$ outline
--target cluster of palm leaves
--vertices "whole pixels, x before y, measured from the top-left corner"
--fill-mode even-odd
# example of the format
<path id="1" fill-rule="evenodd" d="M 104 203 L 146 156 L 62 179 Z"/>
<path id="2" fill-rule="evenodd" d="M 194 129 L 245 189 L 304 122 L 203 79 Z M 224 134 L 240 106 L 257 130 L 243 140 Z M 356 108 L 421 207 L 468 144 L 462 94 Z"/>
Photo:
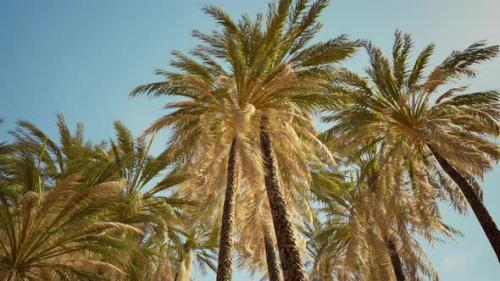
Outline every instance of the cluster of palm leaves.
<path id="1" fill-rule="evenodd" d="M 20 121 L 17 129 L 12 132 L 14 142 L 2 144 L 1 150 L 0 195 L 0 246 L 0 276 L 6 280 L 174 280 L 175 276 L 188 274 L 184 260 L 193 260 L 193 255 L 202 264 L 212 264 L 214 244 L 201 225 L 191 225 L 181 220 L 180 206 L 189 203 L 175 197 L 175 193 L 161 194 L 184 180 L 184 176 L 171 171 L 165 172 L 170 163 L 165 157 L 153 157 L 148 154 L 149 143 L 140 138 L 134 138 L 126 127 L 119 122 L 115 123 L 116 139 L 96 145 L 85 141 L 81 124 L 71 133 L 63 117 L 58 116 L 59 142 L 52 139 L 32 123 Z"/>
<path id="2" fill-rule="evenodd" d="M 218 22 L 218 29 L 210 33 L 192 32 L 200 43 L 187 54 L 175 51 L 170 71 L 158 70 L 163 80 L 137 87 L 131 94 L 169 99 L 166 115 L 158 119 L 137 138 L 121 123 L 115 122 L 116 138 L 96 144 L 85 141 L 81 124 L 71 133 L 61 115 L 58 122 L 60 141 L 55 141 L 31 123 L 22 120 L 12 134 L 14 141 L 0 144 L 0 276 L 6 280 L 191 280 L 193 265 L 205 272 L 207 267 L 216 272 L 217 281 L 231 280 L 234 267 L 275 280 L 439 280 L 438 275 L 422 248 L 421 241 L 432 242 L 455 237 L 461 232 L 442 221 L 439 202 L 447 201 L 461 214 L 471 207 L 500 262 L 500 232 L 482 201 L 482 191 L 478 182 L 500 157 L 500 150 L 495 141 L 499 133 L 500 93 L 496 91 L 467 92 L 467 87 L 449 85 L 476 76 L 475 65 L 496 57 L 500 48 L 479 41 L 460 51 L 454 51 L 432 70 L 427 68 L 435 45 L 428 45 L 411 63 L 413 43 L 409 35 L 396 31 L 392 56 L 388 57 L 369 41 L 350 40 L 345 34 L 324 42 L 312 43 L 321 26 L 318 19 L 329 0 L 281 0 L 270 4 L 266 15 L 244 16 L 237 22 L 217 6 L 208 6 L 203 10 Z M 343 68 L 340 63 L 362 49 L 366 50 L 370 61 L 365 76 Z M 149 151 L 158 130 L 170 131 L 167 149 L 153 157 Z M 321 133 L 317 128 L 318 117 L 330 127 Z"/>

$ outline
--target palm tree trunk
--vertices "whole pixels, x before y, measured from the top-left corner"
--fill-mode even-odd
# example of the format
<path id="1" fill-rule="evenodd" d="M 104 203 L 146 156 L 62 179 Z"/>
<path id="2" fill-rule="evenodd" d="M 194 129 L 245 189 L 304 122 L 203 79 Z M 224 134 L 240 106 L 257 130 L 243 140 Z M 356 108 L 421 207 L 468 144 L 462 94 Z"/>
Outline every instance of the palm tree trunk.
<path id="1" fill-rule="evenodd" d="M 267 268 L 268 276 L 270 281 L 282 281 L 281 275 L 277 252 L 275 246 L 275 242 L 270 231 L 267 226 L 264 226 L 264 237 L 266 257 Z"/>
<path id="2" fill-rule="evenodd" d="M 226 190 L 225 194 L 221 226 L 217 274 L 216 281 L 232 281 L 232 259 L 234 243 L 233 242 L 233 231 L 235 211 L 236 184 L 237 178 L 237 155 L 236 148 L 238 139 L 234 138 L 231 145 L 228 161 Z"/>
<path id="3" fill-rule="evenodd" d="M 265 181 L 266 191 L 270 205 L 273 222 L 277 240 L 283 274 L 286 281 L 302 281 L 307 280 L 305 269 L 301 259 L 299 248 L 296 241 L 292 224 L 288 212 L 284 195 L 278 179 L 278 165 L 275 158 L 272 146 L 270 135 L 268 131 L 268 118 L 262 115 L 260 127 L 260 142 L 261 150 L 265 172 Z"/>
<path id="4" fill-rule="evenodd" d="M 397 251 L 394 240 L 392 239 L 384 239 L 385 244 L 389 251 L 391 262 L 394 272 L 397 281 L 405 281 L 406 279 L 403 269 L 401 259 Z"/>
<path id="5" fill-rule="evenodd" d="M 428 144 L 427 145 L 439 163 L 442 169 L 450 176 L 460 189 L 467 200 L 487 237 L 500 263 L 500 232 L 497 227 L 495 222 L 481 200 L 475 192 L 473 188 L 467 180 L 445 159 L 440 155 L 432 145 Z"/>
<path id="6" fill-rule="evenodd" d="M 183 258 L 178 271 L 175 278 L 175 281 L 190 281 L 191 279 L 192 265 L 192 251 L 191 247 L 187 244 L 186 245 L 185 243 L 184 248 Z"/>

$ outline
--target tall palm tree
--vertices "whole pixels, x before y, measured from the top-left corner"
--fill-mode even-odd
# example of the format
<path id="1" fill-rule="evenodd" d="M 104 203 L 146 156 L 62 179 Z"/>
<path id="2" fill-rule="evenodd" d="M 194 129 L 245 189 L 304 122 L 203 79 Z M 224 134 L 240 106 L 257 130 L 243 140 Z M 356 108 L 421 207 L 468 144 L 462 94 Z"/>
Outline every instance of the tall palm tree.
<path id="1" fill-rule="evenodd" d="M 179 59 L 172 65 L 192 75 L 164 73 L 168 81 L 139 86 L 132 94 L 145 93 L 156 95 L 180 95 L 190 99 L 195 99 L 195 104 L 191 101 L 177 105 L 179 110 L 159 120 L 152 128 L 164 127 L 176 123 L 175 119 L 189 113 L 190 117 L 190 135 L 184 134 L 183 138 L 190 142 L 198 141 L 195 133 L 202 131 L 199 119 L 200 113 L 209 109 L 220 108 L 219 104 L 211 105 L 222 93 L 214 94 L 212 85 L 227 82 L 230 86 L 231 98 L 225 98 L 239 112 L 245 112 L 245 108 L 252 108 L 253 116 L 252 135 L 245 135 L 252 140 L 259 139 L 259 148 L 265 173 L 265 186 L 272 212 L 272 216 L 285 280 L 306 280 L 306 275 L 280 179 L 278 162 L 273 144 L 278 139 L 289 142 L 303 140 L 318 144 L 310 114 L 335 102 L 324 94 L 325 80 L 334 64 L 350 56 L 355 50 L 358 44 L 342 36 L 323 43 L 308 45 L 321 27 L 317 18 L 328 4 L 327 0 L 310 1 L 304 0 L 296 1 L 294 6 L 291 0 L 282 0 L 270 5 L 266 22 L 260 13 L 254 21 L 245 15 L 237 24 L 222 10 L 213 6 L 205 7 L 205 12 L 212 16 L 222 26 L 222 31 L 215 31 L 208 35 L 195 30 L 194 35 L 203 42 L 191 53 L 204 63 L 199 63 L 179 53 L 174 53 Z M 224 249 L 221 263 L 230 259 Z M 193 94 L 194 91 L 204 91 L 203 100 L 200 94 Z M 215 125 L 221 118 L 211 118 Z M 226 265 L 224 272 L 231 272 Z M 184 129 L 188 129 L 188 123 L 184 123 Z M 219 124 L 211 128 L 223 128 Z M 228 220 L 227 227 L 233 226 Z M 210 115 L 205 114 L 203 121 Z M 223 66 L 229 66 L 226 71 Z M 228 191 L 228 195 L 234 194 Z"/>
<path id="2" fill-rule="evenodd" d="M 370 60 L 367 78 L 346 70 L 341 70 L 333 86 L 345 102 L 340 109 L 323 120 L 336 122 L 325 135 L 341 140 L 344 145 L 361 149 L 377 145 L 383 150 L 386 166 L 397 155 L 401 155 L 407 159 L 407 172 L 412 175 L 421 200 L 432 197 L 438 187 L 442 196 L 450 200 L 461 211 L 463 207 L 464 196 L 480 223 L 500 261 L 500 233 L 493 219 L 482 202 L 481 190 L 474 177 L 482 176 L 500 156 L 498 146 L 490 139 L 498 136 L 500 129 L 498 125 L 499 107 L 499 93 L 495 91 L 485 91 L 462 94 L 467 87 L 444 88 L 448 82 L 455 81 L 465 76 L 474 77 L 477 73 L 472 67 L 481 62 L 489 60 L 499 53 L 499 46 L 487 46 L 485 42 L 478 42 L 461 51 L 455 51 L 427 75 L 425 70 L 435 46 L 429 44 L 418 56 L 412 67 L 408 68 L 408 62 L 413 43 L 409 35 L 397 32 L 393 50 L 392 63 L 383 55 L 382 51 L 368 42 L 366 46 Z M 383 170 L 395 171 L 388 167 Z M 436 177 L 440 183 L 434 184 Z"/>
<path id="3" fill-rule="evenodd" d="M 320 13 L 327 6 L 327 1 L 316 1 L 307 9 L 306 1 L 299 1 L 292 8 L 292 1 L 281 1 L 275 6 L 271 6 L 267 22 L 261 32 L 259 18 L 254 24 L 245 19 L 240 25 L 246 24 L 250 28 L 242 28 L 232 23 L 222 11 L 215 9 L 209 10 L 217 20 L 223 22 L 229 43 L 221 50 L 217 44 L 208 43 L 213 50 L 226 52 L 227 60 L 238 73 L 234 73 L 234 79 L 243 101 L 252 104 L 260 115 L 260 142 L 265 174 L 265 183 L 279 249 L 284 276 L 286 280 L 306 280 L 305 271 L 284 195 L 283 188 L 280 183 L 279 167 L 272 144 L 272 131 L 281 136 L 284 130 L 278 127 L 286 124 L 295 130 L 296 134 L 304 138 L 304 130 L 300 131 L 296 129 L 300 122 L 294 123 L 297 119 L 309 120 L 310 112 L 320 109 L 325 98 L 321 94 L 322 70 L 347 57 L 354 51 L 355 45 L 350 43 L 343 37 L 308 47 L 305 45 L 320 28 L 316 21 Z M 282 114 L 290 116 L 291 121 L 283 120 Z M 211 39 L 217 39 L 214 35 Z"/>
<path id="4" fill-rule="evenodd" d="M 190 99 L 189 101 L 173 102 L 166 106 L 175 111 L 156 121 L 147 132 L 154 132 L 165 127 L 170 126 L 174 131 L 169 148 L 163 153 L 179 165 L 179 169 L 191 175 L 191 184 L 186 184 L 183 193 L 192 198 L 194 192 L 200 184 L 206 187 L 206 195 L 212 196 L 219 193 L 218 188 L 221 182 L 226 183 L 220 232 L 219 259 L 217 274 L 217 280 L 231 280 L 233 247 L 234 218 L 239 165 L 238 156 L 239 152 L 249 146 L 245 133 L 248 127 L 252 126 L 250 119 L 254 112 L 253 106 L 247 106 L 243 108 L 238 106 L 238 97 L 230 80 L 224 70 L 217 63 L 207 64 L 200 64 L 180 53 L 174 52 L 177 59 L 171 64 L 184 72 L 178 73 L 160 72 L 168 78 L 166 82 L 155 83 L 138 87 L 132 94 L 147 93 L 173 95 Z M 249 161 L 255 162 L 249 153 L 250 157 Z M 225 176 L 226 180 L 221 179 Z M 210 189 L 214 190 L 213 194 Z"/>

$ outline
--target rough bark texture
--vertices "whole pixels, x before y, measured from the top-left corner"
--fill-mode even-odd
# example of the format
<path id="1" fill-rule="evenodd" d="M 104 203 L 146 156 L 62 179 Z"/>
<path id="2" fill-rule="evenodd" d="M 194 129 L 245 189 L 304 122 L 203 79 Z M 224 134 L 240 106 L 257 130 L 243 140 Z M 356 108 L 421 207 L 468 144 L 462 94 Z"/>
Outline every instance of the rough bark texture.
<path id="1" fill-rule="evenodd" d="M 234 244 L 233 241 L 233 234 L 235 210 L 236 184 L 237 178 L 237 173 L 236 169 L 237 159 L 236 151 L 237 141 L 235 137 L 232 142 L 229 154 L 227 176 L 227 183 L 224 201 L 219 246 L 219 251 L 217 273 L 216 281 L 228 281 L 232 280 L 232 257 Z"/>
<path id="2" fill-rule="evenodd" d="M 300 251 L 295 238 L 294 231 L 288 212 L 284 195 L 278 179 L 278 166 L 273 151 L 271 139 L 268 130 L 268 121 L 266 117 L 262 116 L 260 127 L 260 140 L 261 150 L 265 172 L 265 181 L 266 191 L 270 205 L 277 241 L 280 257 L 283 275 L 285 281 L 302 281 L 307 280 L 305 269 L 301 259 Z"/>
<path id="3" fill-rule="evenodd" d="M 397 281 L 405 281 L 406 279 L 403 269 L 402 263 L 399 254 L 398 254 L 394 240 L 390 239 L 385 239 L 385 243 L 389 251 L 391 262 L 394 272 Z"/>
<path id="4" fill-rule="evenodd" d="M 275 247 L 275 242 L 269 229 L 264 229 L 263 232 L 265 245 L 266 259 L 268 276 L 270 281 L 282 281 L 280 268 L 277 251 Z"/>
<path id="5" fill-rule="evenodd" d="M 429 148 L 439 163 L 441 167 L 457 185 L 467 200 L 487 237 L 492 246 L 497 258 L 500 263 L 500 232 L 498 229 L 496 224 L 481 200 L 474 191 L 473 187 L 470 184 L 450 163 L 439 154 L 433 146 L 428 144 Z"/>

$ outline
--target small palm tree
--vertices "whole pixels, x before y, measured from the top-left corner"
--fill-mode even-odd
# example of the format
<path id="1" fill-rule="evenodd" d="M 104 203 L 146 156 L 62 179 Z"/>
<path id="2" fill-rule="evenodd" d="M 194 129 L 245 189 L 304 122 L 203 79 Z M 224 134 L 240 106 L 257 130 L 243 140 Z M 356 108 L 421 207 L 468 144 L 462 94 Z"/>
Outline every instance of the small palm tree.
<path id="1" fill-rule="evenodd" d="M 152 252 L 154 256 L 163 256 L 164 245 L 170 243 L 171 237 L 178 235 L 180 221 L 179 217 L 182 207 L 186 202 L 176 197 L 172 189 L 186 180 L 186 176 L 172 171 L 166 171 L 172 168 L 172 163 L 169 158 L 162 155 L 155 157 L 148 153 L 153 142 L 154 136 L 147 143 L 145 138 L 134 138 L 131 132 L 120 122 L 115 122 L 116 139 L 110 141 L 110 147 L 106 166 L 111 179 L 123 181 L 125 186 L 124 191 L 120 195 L 119 203 L 110 209 L 110 217 L 119 222 L 129 224 L 141 229 L 141 234 L 133 234 L 129 239 L 134 240 L 144 248 Z M 132 260 L 133 265 L 129 267 L 128 275 L 140 280 L 145 278 L 150 280 L 157 270 L 154 266 L 155 262 L 154 258 L 147 264 L 140 258 Z M 164 263 L 161 259 L 157 259 L 157 268 L 163 267 Z"/>
<path id="2" fill-rule="evenodd" d="M 322 206 L 321 210 L 326 218 L 311 225 L 307 233 L 310 238 L 308 249 L 314 260 L 311 275 L 313 280 L 334 280 L 334 275 L 341 280 L 419 280 L 426 276 L 434 280 L 438 280 L 437 274 L 428 260 L 415 237 L 423 234 L 426 239 L 434 241 L 437 233 L 452 237 L 456 232 L 442 222 L 439 216 L 422 218 L 415 209 L 418 204 L 410 191 L 412 186 L 384 187 L 388 182 L 383 180 L 378 172 L 377 161 L 366 161 L 354 180 L 348 175 L 323 171 L 316 174 L 313 180 L 313 191 Z M 392 193 L 387 197 L 385 193 Z"/>
<path id="3" fill-rule="evenodd" d="M 122 233 L 141 231 L 129 225 L 107 219 L 109 207 L 123 187 L 122 182 L 109 182 L 94 184 L 88 181 L 79 183 L 79 176 L 71 176 L 60 180 L 54 185 L 47 186 L 40 173 L 40 164 L 28 151 L 17 151 L 14 158 L 8 160 L 10 168 L 2 171 L 3 176 L 0 182 L 0 273 L 2 280 L 65 280 L 98 278 L 102 276 L 123 275 L 127 265 L 124 261 L 129 254 L 140 252 L 131 241 L 115 238 Z M 125 259 L 117 259 L 118 255 Z"/>
<path id="4" fill-rule="evenodd" d="M 104 144 L 95 145 L 85 140 L 84 135 L 83 124 L 78 123 L 73 133 L 66 123 L 64 116 L 59 114 L 57 117 L 57 126 L 59 130 L 58 134 L 59 140 L 55 140 L 49 136 L 34 124 L 28 121 L 19 121 L 15 130 L 11 132 L 15 139 L 14 146 L 31 155 L 36 158 L 42 168 L 40 176 L 46 179 L 48 184 L 53 184 L 58 182 L 59 180 L 78 173 L 82 179 L 91 179 L 97 182 L 103 182 L 110 177 L 108 166 L 108 153 L 106 152 Z"/>
<path id="5" fill-rule="evenodd" d="M 155 256 L 161 256 L 162 246 L 168 242 L 169 237 L 176 235 L 180 208 L 186 202 L 164 193 L 185 180 L 185 176 L 174 172 L 165 172 L 172 164 L 168 157 L 162 155 L 155 157 L 148 155 L 153 138 L 147 144 L 145 139 L 135 139 L 127 128 L 121 122 L 115 122 L 116 138 L 108 143 L 94 145 L 85 141 L 83 135 L 83 126 L 79 124 L 75 133 L 71 133 L 62 115 L 58 115 L 58 122 L 60 142 L 54 141 L 32 123 L 25 121 L 19 122 L 19 126 L 13 133 L 16 140 L 15 146 L 26 154 L 31 156 L 40 166 L 39 178 L 47 184 L 45 188 L 49 190 L 61 180 L 73 173 L 79 173 L 81 181 L 98 183 L 110 181 L 123 182 L 123 189 L 114 196 L 114 204 L 106 205 L 106 218 L 113 221 L 133 226 L 141 231 L 118 237 L 126 241 L 135 241 L 136 247 L 140 247 L 143 251 L 131 251 L 125 270 L 127 277 L 134 280 L 149 279 L 154 275 Z M 20 165 L 12 165 L 6 171 L 15 171 L 15 167 Z M 37 186 L 35 181 L 31 186 Z M 14 176 L 20 173 L 14 172 Z"/>
<path id="6" fill-rule="evenodd" d="M 203 225 L 193 225 L 191 220 L 187 220 L 178 226 L 183 230 L 172 233 L 162 252 L 164 254 L 160 260 L 160 264 L 155 273 L 154 281 L 190 281 L 192 276 L 193 268 L 196 268 L 204 274 L 207 272 L 207 268 L 216 272 L 217 268 L 215 251 L 217 247 L 217 235 L 213 235 L 214 233 L 212 228 L 208 228 Z"/>
<path id="7" fill-rule="evenodd" d="M 488 91 L 459 94 L 467 89 L 463 87 L 440 90 L 451 81 L 455 81 L 464 76 L 473 77 L 477 74 L 472 67 L 478 63 L 492 59 L 499 53 L 499 46 L 488 46 L 483 42 L 474 43 L 463 51 L 455 51 L 429 73 L 425 75 L 425 69 L 434 48 L 432 44 L 426 47 L 418 56 L 412 68 L 408 68 L 408 60 L 413 45 L 410 36 L 397 32 L 393 50 L 392 65 L 378 48 L 369 43 L 366 44 L 371 64 L 366 78 L 346 70 L 340 71 L 333 88 L 345 98 L 345 104 L 337 111 L 324 119 L 336 123 L 324 134 L 331 139 L 337 139 L 341 145 L 362 151 L 377 146 L 384 155 L 383 160 L 386 171 L 397 171 L 402 162 L 391 160 L 401 157 L 406 159 L 405 169 L 412 177 L 421 200 L 431 202 L 436 192 L 440 189 L 441 196 L 450 200 L 461 211 L 464 196 L 479 221 L 497 256 L 500 261 L 500 233 L 493 219 L 482 202 L 480 188 L 475 181 L 475 177 L 482 176 L 500 156 L 498 146 L 490 139 L 497 137 L 500 131 L 498 124 L 499 108 L 499 93 L 495 91 Z M 422 208 L 422 213 L 430 210 Z"/>

